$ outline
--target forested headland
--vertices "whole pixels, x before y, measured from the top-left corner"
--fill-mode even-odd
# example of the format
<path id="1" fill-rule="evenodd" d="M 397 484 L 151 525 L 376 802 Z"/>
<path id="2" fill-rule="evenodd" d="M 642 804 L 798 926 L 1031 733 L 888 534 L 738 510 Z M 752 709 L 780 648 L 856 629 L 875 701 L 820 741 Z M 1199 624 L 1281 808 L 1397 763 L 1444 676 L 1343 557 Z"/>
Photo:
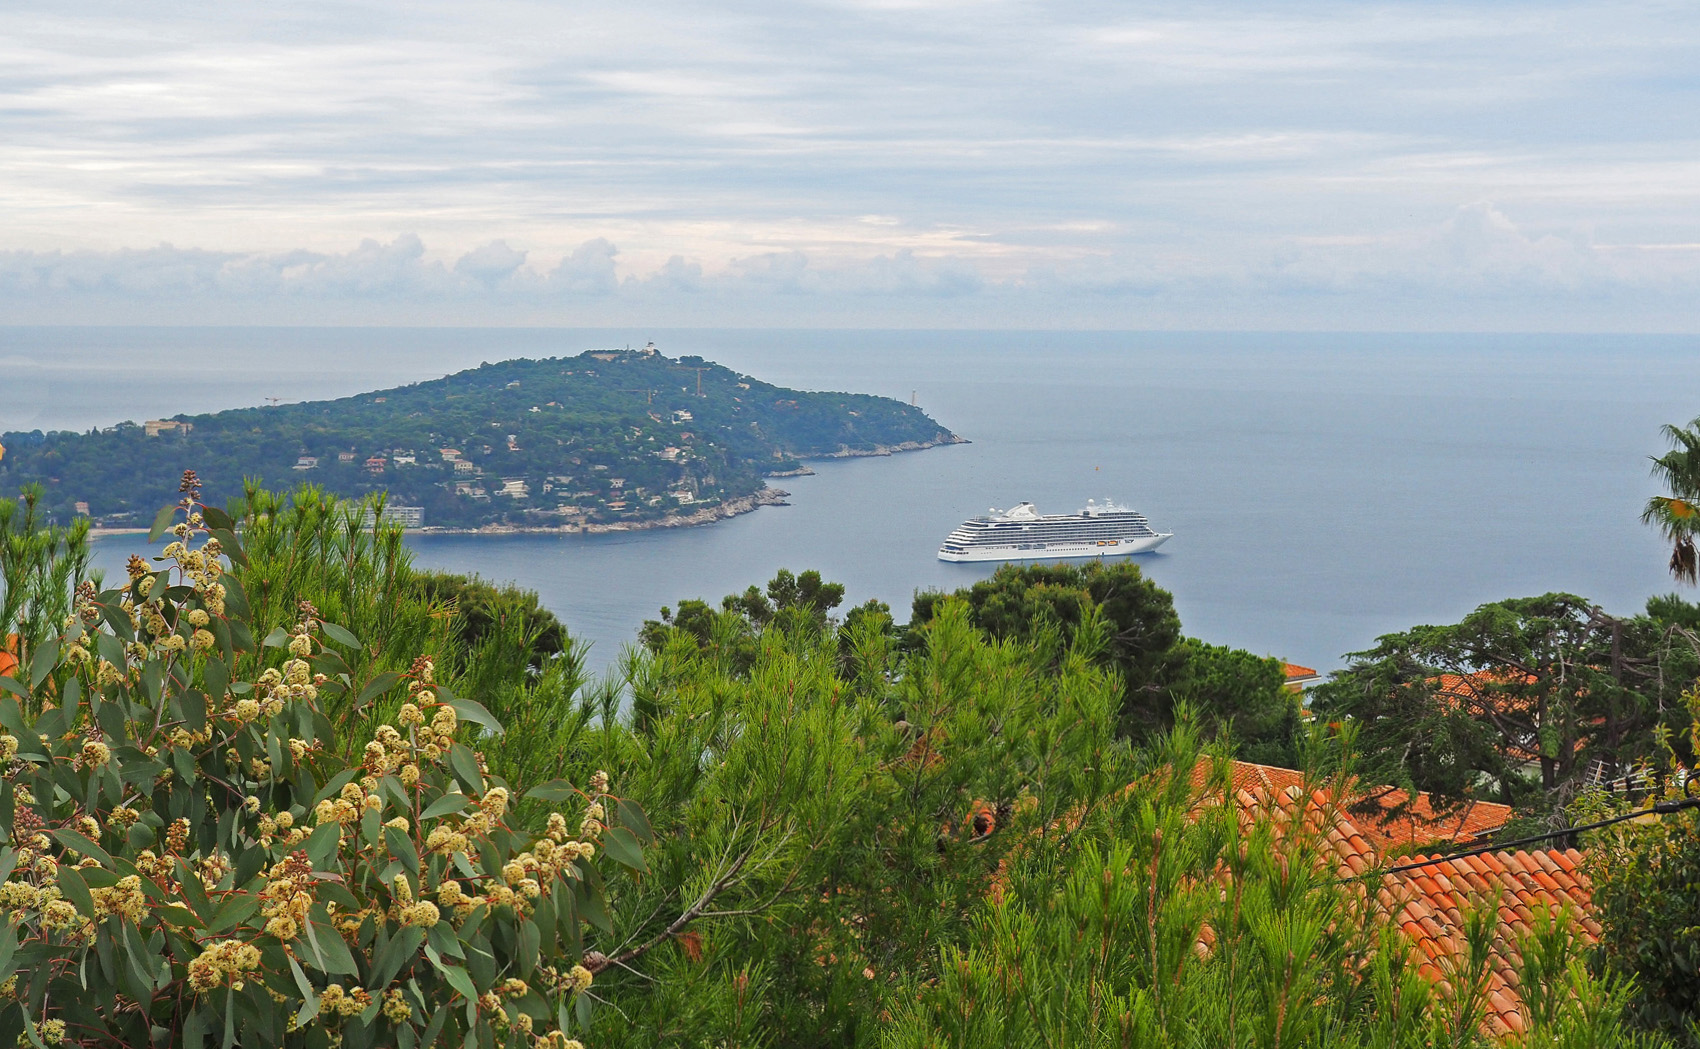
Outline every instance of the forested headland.
<path id="1" fill-rule="evenodd" d="M 124 423 L 84 433 L 61 431 L 0 434 L 0 491 L 41 484 L 41 511 L 62 522 L 84 515 L 110 527 L 146 526 L 157 507 L 169 501 L 181 471 L 193 468 L 203 479 L 207 498 L 219 503 L 242 493 L 245 479 L 284 489 L 305 481 L 351 499 L 386 491 L 390 506 L 418 508 L 407 523 L 448 529 L 498 525 L 543 528 L 621 523 L 640 526 L 672 518 L 710 519 L 764 490 L 764 476 L 795 470 L 803 459 L 843 454 L 874 454 L 959 440 L 916 407 L 873 395 L 807 392 L 778 387 L 697 357 L 670 358 L 647 349 L 592 351 L 570 358 L 504 361 L 429 381 L 329 401 L 288 404 Z"/>

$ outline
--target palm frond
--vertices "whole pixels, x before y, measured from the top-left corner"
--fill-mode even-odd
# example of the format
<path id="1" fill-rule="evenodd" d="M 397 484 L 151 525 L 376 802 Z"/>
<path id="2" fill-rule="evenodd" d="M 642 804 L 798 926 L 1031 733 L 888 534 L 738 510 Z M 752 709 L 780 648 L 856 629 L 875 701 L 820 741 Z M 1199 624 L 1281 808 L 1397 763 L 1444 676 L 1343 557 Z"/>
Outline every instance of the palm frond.
<path id="1" fill-rule="evenodd" d="M 1700 560 L 1697 556 L 1695 538 L 1700 532 L 1700 417 L 1683 427 L 1667 424 L 1660 431 L 1673 448 L 1661 456 L 1651 457 L 1653 474 L 1671 494 L 1651 497 L 1641 515 L 1643 523 L 1655 525 L 1673 546 L 1668 568 L 1677 581 L 1694 585 L 1700 578 Z"/>
<path id="2" fill-rule="evenodd" d="M 1675 538 L 1669 565 L 1671 573 L 1678 581 L 1694 585 L 1700 580 L 1700 559 L 1697 555 L 1695 543 L 1690 537 L 1685 535 Z"/>

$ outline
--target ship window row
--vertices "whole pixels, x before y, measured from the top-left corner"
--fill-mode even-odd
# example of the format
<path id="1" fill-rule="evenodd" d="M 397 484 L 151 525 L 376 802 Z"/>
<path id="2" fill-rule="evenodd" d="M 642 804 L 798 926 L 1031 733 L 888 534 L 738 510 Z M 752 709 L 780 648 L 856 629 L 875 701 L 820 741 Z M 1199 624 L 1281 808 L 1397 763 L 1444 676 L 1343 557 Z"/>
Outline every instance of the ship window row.
<path id="1" fill-rule="evenodd" d="M 1126 534 L 1151 534 L 1149 527 L 1120 526 L 1103 528 L 1085 527 L 1010 529 L 987 533 L 980 533 L 981 537 L 990 538 L 998 538 L 1026 536 L 1087 535 L 1111 537 Z"/>
<path id="2" fill-rule="evenodd" d="M 1051 522 L 1007 522 L 984 526 L 996 530 L 1005 530 L 1025 528 L 1077 528 L 1088 527 L 1111 528 L 1144 525 L 1147 521 L 1131 519 L 1111 520 L 1090 519 L 1086 520 L 1075 519 Z"/>

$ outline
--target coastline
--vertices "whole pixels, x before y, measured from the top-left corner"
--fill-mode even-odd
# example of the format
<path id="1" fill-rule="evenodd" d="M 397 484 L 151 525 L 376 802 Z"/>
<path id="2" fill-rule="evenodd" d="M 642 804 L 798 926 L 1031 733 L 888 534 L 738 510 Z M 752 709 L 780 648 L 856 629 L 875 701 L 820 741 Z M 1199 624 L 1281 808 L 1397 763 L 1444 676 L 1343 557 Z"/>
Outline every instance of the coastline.
<path id="1" fill-rule="evenodd" d="M 485 525 L 473 528 L 431 527 L 410 528 L 405 531 L 411 535 L 561 535 L 600 534 L 700 526 L 748 513 L 762 506 L 784 506 L 791 493 L 765 485 L 751 495 L 738 497 L 686 514 L 670 515 L 656 520 L 552 525 Z M 948 445 L 972 443 L 953 433 L 924 442 L 910 441 L 892 445 L 878 445 L 871 449 L 851 449 L 843 447 L 834 452 L 798 457 L 807 460 L 822 460 L 888 456 Z M 90 528 L 90 538 L 149 534 L 146 528 L 97 528 Z M 794 469 L 769 473 L 767 477 L 814 476 L 816 471 L 804 465 Z"/>
<path id="2" fill-rule="evenodd" d="M 486 525 L 475 528 L 447 528 L 425 527 L 407 530 L 408 535 L 560 535 L 599 534 L 699 526 L 750 512 L 761 506 L 789 505 L 785 501 L 791 493 L 776 488 L 764 487 L 749 496 L 739 497 L 684 515 L 670 515 L 659 520 L 538 526 Z"/>
<path id="3" fill-rule="evenodd" d="M 842 446 L 836 452 L 799 456 L 803 460 L 816 460 L 890 456 L 897 453 L 915 451 L 944 446 L 971 443 L 968 439 L 953 433 L 946 436 L 942 432 L 939 436 L 924 442 L 908 441 L 893 445 L 877 445 L 872 449 L 852 449 Z"/>

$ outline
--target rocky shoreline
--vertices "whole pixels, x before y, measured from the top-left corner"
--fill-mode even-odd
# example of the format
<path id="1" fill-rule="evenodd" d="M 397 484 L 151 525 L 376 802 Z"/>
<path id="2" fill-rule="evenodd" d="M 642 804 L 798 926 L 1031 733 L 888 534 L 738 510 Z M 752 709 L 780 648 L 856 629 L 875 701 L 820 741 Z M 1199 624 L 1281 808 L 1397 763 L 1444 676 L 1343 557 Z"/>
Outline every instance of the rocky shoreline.
<path id="1" fill-rule="evenodd" d="M 948 434 L 941 432 L 939 436 L 925 442 L 909 441 L 893 445 L 878 445 L 871 449 L 852 449 L 842 446 L 836 452 L 800 457 L 807 459 L 837 459 L 888 456 L 902 452 L 917 451 L 947 445 L 972 443 L 969 440 L 953 433 Z"/>

